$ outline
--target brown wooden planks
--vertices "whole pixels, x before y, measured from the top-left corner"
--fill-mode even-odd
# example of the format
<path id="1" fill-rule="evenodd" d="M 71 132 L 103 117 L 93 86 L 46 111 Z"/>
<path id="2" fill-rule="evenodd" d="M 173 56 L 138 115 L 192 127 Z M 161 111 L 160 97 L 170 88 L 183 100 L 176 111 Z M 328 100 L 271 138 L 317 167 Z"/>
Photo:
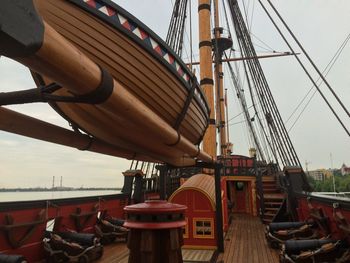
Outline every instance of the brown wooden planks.
<path id="1" fill-rule="evenodd" d="M 194 262 L 203 263 L 210 263 L 213 257 L 215 250 L 208 250 L 190 249 L 182 249 L 182 251 L 183 259 L 184 263 L 190 263 Z"/>
<path id="2" fill-rule="evenodd" d="M 225 252 L 219 255 L 217 262 L 221 260 L 226 263 L 270 263 L 279 262 L 278 257 L 278 251 L 269 248 L 265 239 L 264 232 L 264 225 L 260 222 L 259 218 L 244 214 L 235 214 L 231 225 L 225 238 Z M 120 243 L 111 245 L 105 247 L 105 252 L 103 258 L 96 262 L 101 263 L 126 263 L 128 259 L 128 250 L 125 243 Z M 187 255 L 188 259 L 192 261 L 206 261 L 207 257 L 204 250 L 202 255 L 200 251 L 199 252 Z"/>
<path id="3" fill-rule="evenodd" d="M 264 226 L 257 217 L 245 214 L 235 214 L 229 230 L 225 238 L 225 252 L 219 255 L 217 262 L 222 260 L 226 263 L 270 263 L 279 262 L 278 257 L 278 251 L 269 248 L 264 235 Z"/>
<path id="4" fill-rule="evenodd" d="M 128 259 L 129 251 L 126 245 L 126 243 L 115 243 L 117 244 L 112 244 L 104 247 L 104 254 L 102 258 L 95 262 L 102 263 L 127 263 Z"/>

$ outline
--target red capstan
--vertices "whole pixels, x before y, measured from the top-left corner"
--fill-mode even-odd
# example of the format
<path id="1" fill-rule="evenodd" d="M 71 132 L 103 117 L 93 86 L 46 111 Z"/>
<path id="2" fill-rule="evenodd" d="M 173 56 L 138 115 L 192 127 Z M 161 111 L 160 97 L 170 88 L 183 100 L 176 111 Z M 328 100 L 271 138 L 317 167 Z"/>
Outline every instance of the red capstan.
<path id="1" fill-rule="evenodd" d="M 172 262 L 181 263 L 183 262 L 181 251 L 181 247 L 183 244 L 183 232 L 182 227 L 186 226 L 185 216 L 186 206 L 177 204 L 168 203 L 167 201 L 157 200 L 149 200 L 144 203 L 128 206 L 124 208 L 127 214 L 127 220 L 124 226 L 130 229 L 128 241 L 128 247 L 130 250 L 129 259 L 129 263 L 161 263 L 168 263 Z"/>

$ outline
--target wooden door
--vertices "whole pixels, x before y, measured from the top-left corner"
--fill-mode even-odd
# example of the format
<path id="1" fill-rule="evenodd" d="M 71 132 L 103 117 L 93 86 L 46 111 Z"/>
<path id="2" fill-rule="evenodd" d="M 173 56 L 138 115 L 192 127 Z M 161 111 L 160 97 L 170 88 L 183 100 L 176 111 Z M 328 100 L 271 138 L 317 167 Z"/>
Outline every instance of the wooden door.
<path id="1" fill-rule="evenodd" d="M 243 213 L 245 213 L 247 210 L 247 183 L 245 182 L 238 181 L 236 182 L 235 183 L 235 201 L 234 212 Z"/>

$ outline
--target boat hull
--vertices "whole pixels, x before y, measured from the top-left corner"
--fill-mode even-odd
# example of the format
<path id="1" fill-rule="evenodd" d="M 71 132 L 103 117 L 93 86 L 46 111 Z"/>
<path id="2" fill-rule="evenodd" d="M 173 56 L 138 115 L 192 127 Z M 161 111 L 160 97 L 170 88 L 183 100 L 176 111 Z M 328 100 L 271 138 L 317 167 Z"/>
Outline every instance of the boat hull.
<path id="1" fill-rule="evenodd" d="M 186 69 L 175 60 L 175 56 L 169 53 L 177 67 L 181 67 L 175 72 L 167 61 L 154 50 L 150 51 L 147 43 L 158 45 L 159 40 L 137 24 L 132 19 L 129 15 L 119 13 L 121 9 L 113 5 L 113 13 L 119 12 L 111 17 L 82 1 L 46 0 L 35 0 L 34 4 L 42 18 L 59 33 L 72 43 L 97 64 L 109 71 L 120 84 L 126 87 L 141 101 L 170 125 L 175 126 L 183 111 L 184 106 L 189 95 L 190 73 L 180 74 L 181 70 L 186 73 Z M 201 95 L 196 95 L 191 102 L 184 118 L 179 128 L 179 132 L 193 143 L 199 143 L 207 126 L 208 109 Z M 61 102 L 57 107 L 70 118 L 70 112 Z M 95 106 L 85 107 L 91 115 L 99 114 L 94 107 Z M 71 118 L 75 122 L 79 125 L 80 121 L 79 115 Z M 147 34 L 148 38 L 143 40 L 137 34 Z M 132 31 L 129 26 L 140 27 Z M 74 111 L 75 105 L 69 107 Z M 130 26 L 123 25 L 122 21 Z M 160 43 L 158 48 L 162 48 Z M 170 52 L 165 50 L 161 52 Z"/>
<path id="2" fill-rule="evenodd" d="M 5 94 L 2 101 L 7 105 L 42 101 L 47 102 L 71 123 L 75 131 L 82 130 L 93 138 L 100 140 L 132 155 L 137 159 L 138 155 L 148 156 L 155 161 L 168 163 L 177 166 L 193 165 L 197 158 L 211 163 L 213 157 L 201 151 L 198 146 L 202 139 L 209 122 L 209 109 L 204 95 L 195 77 L 177 55 L 155 34 L 134 17 L 112 2 L 105 0 L 92 0 L 88 1 L 78 0 L 34 0 L 22 2 L 6 1 L 1 11 L 0 22 L 3 26 L 1 32 L 4 36 L 0 48 L 0 53 L 14 59 L 30 68 L 40 91 L 22 91 Z"/>

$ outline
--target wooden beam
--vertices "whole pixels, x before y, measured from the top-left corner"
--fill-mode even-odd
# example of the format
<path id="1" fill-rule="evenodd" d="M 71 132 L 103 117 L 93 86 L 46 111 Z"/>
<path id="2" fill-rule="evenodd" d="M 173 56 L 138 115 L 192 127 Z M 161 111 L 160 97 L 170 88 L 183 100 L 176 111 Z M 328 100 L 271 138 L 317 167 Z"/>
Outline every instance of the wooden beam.
<path id="1" fill-rule="evenodd" d="M 97 139 L 92 139 L 88 136 L 83 134 L 79 134 L 72 131 L 37 119 L 14 111 L 6 108 L 0 107 L 0 130 L 40 140 L 74 148 L 118 157 L 122 157 L 128 159 L 133 159 L 135 153 L 117 148 L 112 146 Z M 139 156 L 141 161 L 142 160 L 152 161 L 152 159 L 144 156 Z"/>
<path id="2" fill-rule="evenodd" d="M 115 146 L 102 141 L 96 138 L 91 138 L 84 134 L 79 134 L 70 130 L 60 127 L 26 115 L 10 110 L 6 108 L 0 107 L 0 130 L 11 133 L 24 136 L 35 139 L 78 149 L 79 150 L 87 151 L 133 160 L 137 160 L 151 162 L 160 162 L 162 161 L 170 163 L 176 166 L 186 166 L 193 165 L 194 160 L 191 158 L 174 158 L 149 154 L 144 154 L 145 150 L 141 149 L 142 152 L 138 152 L 128 149 L 119 148 Z"/>
<path id="3" fill-rule="evenodd" d="M 240 61 L 256 59 L 272 58 L 275 57 L 282 57 L 287 56 L 300 55 L 300 53 L 294 53 L 287 52 L 278 54 L 265 55 L 253 57 L 243 57 L 237 58 L 223 59 L 220 61 L 225 62 Z M 193 62 L 191 63 L 186 63 L 187 66 L 194 65 L 198 65 L 201 63 L 197 62 Z M 215 63 L 215 61 L 211 62 L 214 63 Z"/>

